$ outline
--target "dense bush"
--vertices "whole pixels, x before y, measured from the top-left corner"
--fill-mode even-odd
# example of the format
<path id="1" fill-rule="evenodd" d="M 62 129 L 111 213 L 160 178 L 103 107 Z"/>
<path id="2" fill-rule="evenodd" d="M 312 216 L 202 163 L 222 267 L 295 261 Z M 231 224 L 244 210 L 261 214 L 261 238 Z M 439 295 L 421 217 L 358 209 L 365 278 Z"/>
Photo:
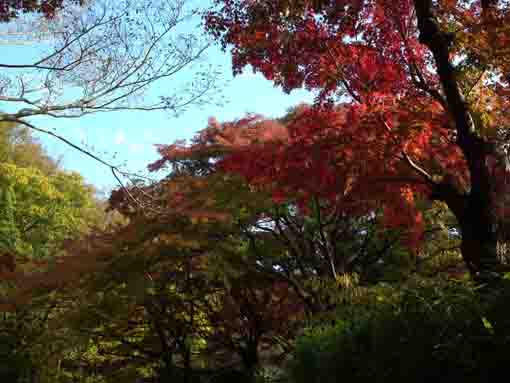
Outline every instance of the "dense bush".
<path id="1" fill-rule="evenodd" d="M 440 381 L 484 382 L 493 376 L 504 376 L 510 361 L 510 322 L 505 304 L 510 296 L 508 289 L 481 298 L 478 290 L 471 286 L 438 280 L 434 282 L 414 281 L 398 291 L 390 288 L 378 289 L 364 296 L 357 305 L 351 306 L 345 311 L 339 310 L 335 323 L 327 326 L 313 326 L 298 340 L 294 360 L 291 367 L 291 374 L 295 382 L 371 382 L 421 382 Z"/>
<path id="2" fill-rule="evenodd" d="M 20 383 L 29 382 L 35 371 L 35 366 L 29 353 L 27 350 L 23 350 L 20 344 L 22 340 L 14 334 L 9 334 L 0 330 L 0 381 L 5 382 Z"/>

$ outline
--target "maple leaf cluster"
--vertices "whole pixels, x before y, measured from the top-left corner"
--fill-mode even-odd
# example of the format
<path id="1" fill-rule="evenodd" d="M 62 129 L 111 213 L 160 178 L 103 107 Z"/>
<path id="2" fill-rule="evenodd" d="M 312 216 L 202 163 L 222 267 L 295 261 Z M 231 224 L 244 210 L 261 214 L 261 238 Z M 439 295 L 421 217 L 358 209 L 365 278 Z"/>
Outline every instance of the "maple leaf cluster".
<path id="1" fill-rule="evenodd" d="M 319 90 L 322 97 L 330 96 L 343 86 L 358 96 L 372 98 L 380 94 L 390 93 L 404 95 L 413 89 L 406 65 L 411 63 L 428 74 L 426 49 L 412 36 L 416 27 L 413 23 L 411 2 L 406 0 L 396 1 L 381 0 L 373 2 L 363 1 L 305 2 L 236 1 L 216 1 L 219 8 L 208 13 L 206 20 L 209 31 L 222 42 L 224 47 L 229 47 L 232 53 L 234 73 L 240 73 L 245 66 L 249 64 L 287 91 L 302 87 Z M 406 36 L 406 44 L 402 42 L 402 35 Z"/>
<path id="2" fill-rule="evenodd" d="M 0 22 L 7 22 L 18 17 L 20 12 L 25 13 L 40 13 L 45 17 L 50 19 L 54 17 L 57 11 L 64 6 L 64 0 L 0 0 Z M 74 3 L 83 4 L 85 0 L 73 0 Z"/>
<path id="3" fill-rule="evenodd" d="M 356 161 L 348 162 L 351 151 L 338 149 L 336 154 L 327 148 L 334 135 L 321 146 L 321 156 L 327 161 L 344 161 L 339 170 L 314 159 L 318 156 L 308 145 L 313 134 L 292 135 L 296 150 L 295 157 L 308 157 L 317 165 L 309 178 L 316 185 L 338 182 L 340 192 L 347 184 L 359 196 L 358 201 L 371 200 L 364 190 L 383 203 L 389 225 L 414 224 L 406 216 L 418 218 L 416 213 L 408 213 L 412 195 L 446 202 L 463 228 L 465 243 L 463 253 L 472 270 L 493 267 L 496 261 L 481 261 L 483 257 L 494 258 L 496 250 L 488 252 L 508 229 L 508 199 L 503 197 L 509 189 L 510 169 L 508 165 L 509 56 L 507 47 L 510 13 L 507 2 L 485 0 L 475 1 L 360 0 L 316 1 L 217 0 L 214 7 L 205 15 L 206 29 L 232 54 L 234 74 L 240 73 L 249 66 L 288 92 L 301 87 L 317 92 L 317 106 L 329 108 L 328 124 L 332 125 L 338 111 L 338 103 L 349 102 L 349 114 L 356 115 L 342 129 L 341 138 L 351 144 Z M 291 152 L 280 148 L 272 150 L 280 161 L 277 167 L 268 166 L 255 177 L 257 163 L 271 163 L 270 155 L 260 157 L 242 171 L 255 181 L 260 181 L 272 171 L 285 167 L 281 152 Z M 300 127 L 300 131 L 317 129 L 324 133 L 323 119 L 315 117 Z M 243 154 L 239 153 L 229 166 L 240 171 Z M 358 174 L 357 182 L 346 182 L 347 169 Z M 295 170 L 300 177 L 306 174 L 302 162 Z M 387 181 L 385 187 L 377 185 L 382 177 Z M 278 191 L 277 198 L 282 200 L 284 193 Z M 469 259 L 478 259 L 476 267 Z M 360 188 L 363 183 L 371 187 Z"/>
<path id="4" fill-rule="evenodd" d="M 420 164 L 426 164 L 438 174 L 451 174 L 459 185 L 466 185 L 469 181 L 466 165 L 459 150 L 455 146 L 448 132 L 449 120 L 437 104 L 423 105 L 416 100 L 412 105 L 402 105 L 374 104 L 369 106 L 344 104 L 334 107 L 317 108 L 304 105 L 296 109 L 283 121 L 269 120 L 259 116 L 251 116 L 237 121 L 221 124 L 214 120 L 187 145 L 181 142 L 171 145 L 158 147 L 162 158 L 149 167 L 153 170 L 159 169 L 166 164 L 202 156 L 214 156 L 213 171 L 240 175 L 252 188 L 271 194 L 274 203 L 296 202 L 303 214 L 309 213 L 311 198 L 318 198 L 328 202 L 329 208 L 348 215 L 359 216 L 366 214 L 381 206 L 385 207 L 385 221 L 389 227 L 413 228 L 412 241 L 414 247 L 417 243 L 422 229 L 421 214 L 415 206 L 415 198 L 426 197 L 431 191 L 427 184 L 413 173 L 402 160 L 402 153 L 410 153 Z"/>

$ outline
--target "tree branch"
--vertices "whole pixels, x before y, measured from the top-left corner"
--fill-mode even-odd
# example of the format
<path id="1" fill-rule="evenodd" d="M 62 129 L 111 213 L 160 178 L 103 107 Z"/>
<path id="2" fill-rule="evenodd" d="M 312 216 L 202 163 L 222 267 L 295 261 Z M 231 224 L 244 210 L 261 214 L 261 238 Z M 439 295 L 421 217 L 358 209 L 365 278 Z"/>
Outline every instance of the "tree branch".
<path id="1" fill-rule="evenodd" d="M 450 42 L 448 34 L 440 30 L 439 24 L 433 12 L 432 0 L 414 0 L 418 24 L 420 42 L 428 47 L 432 53 L 436 64 L 438 75 L 446 97 L 448 109 L 454 120 L 457 134 L 457 142 L 467 160 L 471 178 L 471 195 L 487 196 L 490 189 L 489 175 L 485 162 L 488 146 L 482 139 L 476 135 L 476 128 L 467 103 L 459 88 L 454 67 L 450 62 L 449 53 Z"/>

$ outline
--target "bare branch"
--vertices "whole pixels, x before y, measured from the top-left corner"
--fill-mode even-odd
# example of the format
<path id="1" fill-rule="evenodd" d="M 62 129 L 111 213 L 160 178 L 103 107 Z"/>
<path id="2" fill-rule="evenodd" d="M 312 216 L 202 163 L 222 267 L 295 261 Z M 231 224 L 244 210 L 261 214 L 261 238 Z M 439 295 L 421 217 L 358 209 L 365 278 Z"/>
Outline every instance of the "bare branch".
<path id="1" fill-rule="evenodd" d="M 46 114 L 52 117 L 74 117 L 102 111 L 136 110 L 141 111 L 168 110 L 176 113 L 193 104 L 205 102 L 204 97 L 215 89 L 217 74 L 211 67 L 207 72 L 194 67 L 201 60 L 210 44 L 201 37 L 199 32 L 185 34 L 180 31 L 180 24 L 186 23 L 194 11 L 186 9 L 186 0 L 164 0 L 156 5 L 149 0 L 122 0 L 113 3 L 106 1 L 102 4 L 99 0 L 90 4 L 86 10 L 79 13 L 74 10 L 66 10 L 62 12 L 61 22 L 56 29 L 52 41 L 54 48 L 42 58 L 30 64 L 2 63 L 0 68 L 6 69 L 3 75 L 4 80 L 0 92 L 0 102 L 24 103 L 32 107 L 9 113 L 12 118 L 21 118 Z M 148 99 L 144 100 L 146 91 L 157 82 L 174 77 L 181 72 L 189 70 L 194 75 L 189 88 L 165 86 L 174 91 L 160 96 L 158 101 Z M 25 95 L 28 88 L 37 89 L 37 96 L 29 100 Z M 31 83 L 39 83 L 43 86 L 29 86 L 25 74 L 32 75 Z M 18 86 L 10 81 L 10 68 L 17 77 Z M 66 88 L 73 88 L 72 93 L 63 94 Z"/>
<path id="2" fill-rule="evenodd" d="M 76 43 L 87 34 L 91 32 L 95 29 L 107 24 L 108 22 L 112 22 L 114 19 L 103 21 L 104 15 L 98 20 L 100 21 L 96 23 L 89 28 L 84 30 L 76 36 L 71 39 L 70 41 L 66 41 L 63 46 L 46 56 L 40 59 L 33 63 L 29 64 L 8 64 L 0 63 L 0 68 L 9 69 L 37 69 L 53 71 L 59 71 L 72 70 L 73 66 L 80 63 L 83 57 L 81 56 L 75 60 L 61 67 L 51 65 L 51 66 L 42 65 L 47 62 L 61 54 L 65 53 L 65 50 L 69 48 L 72 44 Z"/>
<path id="3" fill-rule="evenodd" d="M 32 118 L 43 116 L 55 118 L 79 118 L 92 114 L 121 111 L 167 111 L 176 114 L 193 105 L 200 105 L 213 99 L 209 95 L 216 89 L 218 74 L 213 67 L 205 68 L 199 66 L 210 44 L 198 30 L 191 30 L 187 24 L 195 13 L 188 5 L 188 0 L 163 0 L 156 2 L 149 0 L 97 0 L 84 7 L 64 7 L 55 19 L 48 21 L 50 30 L 44 34 L 52 37 L 41 46 L 48 47 L 48 51 L 31 63 L 0 62 L 2 71 L 0 79 L 0 109 L 4 109 L 0 116 L 0 121 L 12 121 L 53 137 L 104 165 L 110 168 L 114 177 L 129 196 L 136 200 L 123 184 L 119 176 L 128 177 L 127 173 L 80 146 L 74 144 L 60 134 L 37 127 Z M 160 95 L 148 97 L 146 93 L 157 82 L 168 81 L 178 77 L 182 73 L 192 80 L 182 86 L 175 86 L 166 82 Z"/>
<path id="4" fill-rule="evenodd" d="M 142 201 L 133 196 L 129 189 L 120 178 L 119 175 L 121 175 L 128 178 L 132 176 L 140 177 L 137 175 L 123 171 L 116 165 L 111 164 L 89 151 L 73 143 L 64 137 L 51 131 L 39 128 L 24 120 L 16 119 L 2 119 L 2 121 L 11 122 L 23 125 L 33 130 L 53 137 L 80 152 L 111 169 L 112 174 L 120 186 L 132 201 L 141 207 L 152 209 L 150 206 L 146 206 Z"/>

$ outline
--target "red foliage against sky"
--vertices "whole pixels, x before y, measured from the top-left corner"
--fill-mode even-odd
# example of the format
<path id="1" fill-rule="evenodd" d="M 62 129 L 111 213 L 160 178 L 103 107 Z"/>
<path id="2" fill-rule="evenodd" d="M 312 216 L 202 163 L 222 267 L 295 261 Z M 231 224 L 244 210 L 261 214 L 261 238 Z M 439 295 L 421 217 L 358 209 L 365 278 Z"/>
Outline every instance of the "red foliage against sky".
<path id="1" fill-rule="evenodd" d="M 207 29 L 232 52 L 234 73 L 240 73 L 248 63 L 287 91 L 303 87 L 319 90 L 323 96 L 330 96 L 339 91 L 360 97 L 364 102 L 381 94 L 403 97 L 422 92 L 421 85 L 437 89 L 439 82 L 433 63 L 432 56 L 426 46 L 420 43 L 415 9 L 411 0 L 338 0 L 334 1 L 316 0 L 291 1 L 287 0 L 216 0 L 217 9 L 209 12 L 206 18 Z M 484 15 L 480 1 L 460 1 L 442 0 L 437 2 L 436 13 L 444 26 L 448 22 L 461 33 L 458 37 L 469 38 L 469 46 L 456 45 L 450 54 L 466 53 L 489 56 L 489 47 L 502 50 L 509 38 L 504 27 L 510 17 L 508 7 L 502 6 L 500 11 L 491 17 Z M 504 52 L 491 52 L 490 60 L 501 65 L 509 65 L 503 58 Z M 482 28 L 483 23 L 491 25 L 489 33 Z"/>
<path id="2" fill-rule="evenodd" d="M 319 90 L 323 96 L 329 96 L 342 87 L 349 87 L 351 92 L 365 99 L 388 93 L 402 95 L 413 93 L 415 88 L 408 77 L 408 64 L 416 65 L 428 77 L 433 76 L 426 68 L 431 59 L 426 53 L 426 47 L 419 44 L 416 35 L 416 27 L 413 22 L 411 2 L 406 0 L 351 1 L 260 1 L 227 0 L 215 2 L 220 5 L 218 12 L 210 12 L 206 21 L 210 31 L 226 45 L 230 46 L 233 56 L 234 72 L 239 74 L 248 63 L 287 91 L 303 87 Z M 340 76 L 344 79 L 338 82 Z"/>
<path id="3" fill-rule="evenodd" d="M 402 151 L 411 154 L 415 160 L 448 174 L 460 185 L 469 183 L 465 163 L 458 149 L 452 143 L 448 133 L 449 121 L 437 103 L 421 105 L 417 98 L 412 105 L 364 104 L 345 104 L 332 108 L 299 107 L 289 116 L 286 123 L 252 116 L 233 122 L 221 124 L 211 119 L 208 127 L 199 133 L 189 146 L 181 142 L 171 145 L 158 147 L 162 158 L 150 166 L 154 171 L 168 162 L 200 157 L 206 154 L 216 158 L 215 170 L 239 174 L 252 186 L 271 193 L 274 203 L 280 203 L 293 200 L 306 212 L 310 199 L 317 197 L 328 201 L 331 208 L 349 215 L 363 215 L 380 206 L 385 207 L 385 215 L 388 226 L 412 227 L 415 231 L 411 237 L 414 246 L 419 238 L 421 227 L 421 215 L 414 206 L 415 192 L 425 197 L 430 191 L 427 184 L 402 161 Z"/>
<path id="4" fill-rule="evenodd" d="M 348 214 L 365 214 L 375 207 L 383 207 L 386 225 L 411 228 L 411 242 L 418 243 L 421 217 L 415 206 L 418 197 L 445 202 L 457 218 L 462 232 L 462 253 L 473 274 L 496 266 L 496 244 L 510 219 L 509 199 L 505 196 L 510 188 L 510 163 L 507 152 L 510 121 L 510 50 L 506 47 L 510 33 L 510 10 L 506 1 L 490 0 L 472 1 L 450 0 L 215 0 L 215 7 L 205 15 L 206 30 L 232 54 L 234 75 L 250 67 L 288 92 L 302 87 L 317 92 L 316 106 L 302 108 L 282 121 L 271 121 L 255 116 L 224 124 L 213 122 L 189 145 L 181 144 L 159 147 L 163 158 L 152 166 L 157 168 L 178 158 L 215 157 L 214 169 L 240 174 L 254 187 L 271 192 L 276 203 L 291 199 L 304 209 L 310 196 L 318 196 Z"/>
<path id="5" fill-rule="evenodd" d="M 303 122 L 291 123 L 294 172 L 307 187 L 311 184 L 320 189 L 327 184 L 337 187 L 339 192 L 348 185 L 361 202 L 367 192 L 386 202 L 386 208 L 400 211 L 399 203 L 387 203 L 399 195 L 409 202 L 414 192 L 447 202 L 461 223 L 464 232 L 482 247 L 471 258 L 495 244 L 495 221 L 508 219 L 507 199 L 501 198 L 508 190 L 510 168 L 503 152 L 505 131 L 510 124 L 509 106 L 510 55 L 508 50 L 510 11 L 507 1 L 413 0 L 215 0 L 215 7 L 205 17 L 207 30 L 233 54 L 233 73 L 239 73 L 249 66 L 289 92 L 303 87 L 317 92 L 322 116 L 303 115 Z M 316 154 L 307 146 L 311 137 L 328 130 L 320 126 L 336 124 L 338 109 L 330 107 L 340 101 L 347 102 L 348 120 L 338 131 L 344 143 L 330 150 L 336 140 L 327 138 Z M 270 158 L 251 153 L 250 175 L 259 162 L 272 163 Z M 282 150 L 290 156 L 283 162 L 279 150 L 275 151 L 280 168 L 291 168 L 291 149 Z M 317 162 L 310 174 L 301 166 L 306 160 L 295 160 L 302 156 Z M 239 170 L 246 154 L 239 152 L 229 168 Z M 350 171 L 358 174 L 354 185 L 346 176 Z M 334 169 L 326 163 L 332 158 L 341 164 Z M 269 173 L 267 169 L 251 179 L 260 180 Z M 423 182 L 405 180 L 411 173 Z M 392 177 L 379 188 L 378 179 Z"/>
<path id="6" fill-rule="evenodd" d="M 63 6 L 64 0 L 0 0 L 0 22 L 7 22 L 20 16 L 20 13 L 39 13 L 48 18 L 54 17 L 57 10 Z M 74 0 L 75 3 L 83 4 L 84 0 Z"/>

